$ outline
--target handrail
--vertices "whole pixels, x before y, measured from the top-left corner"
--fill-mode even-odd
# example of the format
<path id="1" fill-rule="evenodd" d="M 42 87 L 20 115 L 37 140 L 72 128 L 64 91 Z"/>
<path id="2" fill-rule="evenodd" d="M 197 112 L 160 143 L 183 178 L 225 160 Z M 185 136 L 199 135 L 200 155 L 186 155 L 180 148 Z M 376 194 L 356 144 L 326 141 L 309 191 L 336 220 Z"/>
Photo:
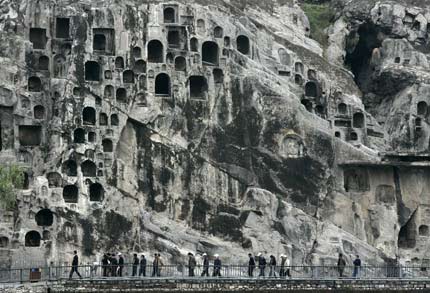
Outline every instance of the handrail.
<path id="1" fill-rule="evenodd" d="M 0 269 L 0 283 L 21 283 L 39 281 L 50 281 L 67 280 L 73 271 L 72 278 L 78 278 L 76 271 L 85 279 L 134 278 L 160 278 L 169 279 L 192 278 L 212 279 L 216 278 L 243 279 L 249 278 L 270 279 L 278 278 L 291 279 L 327 280 L 346 279 L 394 280 L 430 279 L 430 267 L 420 266 L 363 266 L 359 267 L 349 266 L 342 267 L 334 266 L 298 266 L 294 265 L 288 266 L 273 266 L 267 265 L 263 268 L 258 265 L 251 267 L 247 265 L 226 265 L 216 266 L 212 264 L 208 266 L 197 265 L 191 268 L 187 265 L 179 264 L 156 266 L 150 264 L 145 266 L 135 265 L 127 263 L 121 266 L 117 265 L 104 265 L 98 264 L 74 266 L 46 266 L 35 268 L 22 268 Z"/>

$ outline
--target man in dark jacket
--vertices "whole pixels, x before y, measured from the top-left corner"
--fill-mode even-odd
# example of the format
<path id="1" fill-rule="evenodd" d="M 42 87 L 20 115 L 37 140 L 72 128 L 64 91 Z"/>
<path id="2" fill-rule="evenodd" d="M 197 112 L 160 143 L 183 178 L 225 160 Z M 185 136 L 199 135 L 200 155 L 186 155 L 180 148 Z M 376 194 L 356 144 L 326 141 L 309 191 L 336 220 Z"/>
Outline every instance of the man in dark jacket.
<path id="1" fill-rule="evenodd" d="M 359 277 L 359 272 L 361 265 L 361 260 L 359 256 L 360 255 L 356 255 L 356 258 L 353 263 L 354 267 L 353 276 L 354 278 Z"/>
<path id="2" fill-rule="evenodd" d="M 77 251 L 74 251 L 74 256 L 72 262 L 72 268 L 70 272 L 69 279 L 71 279 L 73 275 L 74 271 L 81 279 L 82 277 L 78 271 L 79 259 L 77 253 Z"/>
<path id="3" fill-rule="evenodd" d="M 122 274 L 124 266 L 124 259 L 121 253 L 118 253 L 119 257 L 118 266 L 119 264 L 118 272 L 118 276 L 121 277 L 122 277 Z"/>
<path id="4" fill-rule="evenodd" d="M 144 255 L 141 255 L 140 263 L 139 276 L 141 276 L 145 277 L 146 275 L 146 267 L 147 263 L 146 259 Z"/>
<path id="5" fill-rule="evenodd" d="M 271 255 L 270 254 L 269 266 L 270 270 L 269 275 L 271 277 L 276 277 L 276 265 L 277 265 L 275 256 Z"/>
<path id="6" fill-rule="evenodd" d="M 206 253 L 203 253 L 203 270 L 201 275 L 202 277 L 205 276 L 209 277 L 209 259 Z"/>
<path id="7" fill-rule="evenodd" d="M 346 262 L 344 258 L 343 259 L 343 255 L 341 252 L 339 255 L 337 266 L 339 274 L 339 277 L 343 278 L 343 274 L 346 264 Z"/>
<path id="8" fill-rule="evenodd" d="M 220 255 L 216 254 L 213 256 L 215 257 L 214 264 L 214 270 L 213 275 L 214 277 L 218 276 L 221 277 L 221 272 L 220 274 L 222 264 L 221 263 L 221 259 L 220 261 L 219 256 Z"/>
<path id="9" fill-rule="evenodd" d="M 260 272 L 259 275 L 260 277 L 264 277 L 265 275 L 265 268 L 267 263 L 264 257 L 260 252 L 258 255 L 258 264 Z"/>
<path id="10" fill-rule="evenodd" d="M 132 276 L 137 276 L 137 270 L 139 263 L 138 255 L 136 254 L 134 254 L 133 257 L 133 263 L 132 272 Z"/>
<path id="11" fill-rule="evenodd" d="M 118 262 L 117 257 L 116 259 L 115 254 L 112 253 L 111 256 L 111 274 L 114 278 L 115 277 L 117 276 Z"/>
<path id="12" fill-rule="evenodd" d="M 253 271 L 255 268 L 255 260 L 252 254 L 250 252 L 248 255 L 249 259 L 248 266 L 248 275 L 249 277 L 253 277 Z"/>
<path id="13" fill-rule="evenodd" d="M 103 256 L 102 260 L 103 276 L 103 277 L 107 277 L 108 275 L 108 270 L 109 262 L 108 255 L 105 253 Z"/>
<path id="14" fill-rule="evenodd" d="M 154 277 L 158 276 L 159 264 L 159 258 L 157 253 L 155 253 L 154 256 L 153 264 L 153 268 L 152 277 Z"/>
<path id="15" fill-rule="evenodd" d="M 196 260 L 194 256 L 190 251 L 188 254 L 189 259 L 188 260 L 189 276 L 189 277 L 193 277 L 195 276 L 194 271 L 194 270 L 196 266 Z"/>

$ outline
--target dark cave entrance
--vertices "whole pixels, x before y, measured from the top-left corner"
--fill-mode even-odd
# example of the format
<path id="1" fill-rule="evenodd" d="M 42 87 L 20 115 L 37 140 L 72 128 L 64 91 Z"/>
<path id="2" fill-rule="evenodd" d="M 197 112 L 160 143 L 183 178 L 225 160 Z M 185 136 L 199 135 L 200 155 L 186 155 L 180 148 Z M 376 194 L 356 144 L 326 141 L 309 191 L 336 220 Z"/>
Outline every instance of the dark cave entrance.
<path id="1" fill-rule="evenodd" d="M 398 237 L 398 247 L 404 249 L 411 249 L 415 248 L 416 244 L 417 232 L 417 228 L 415 220 L 415 212 L 414 212 L 406 223 L 406 224 L 402 226 L 399 232 Z"/>
<path id="2" fill-rule="evenodd" d="M 375 59 L 379 53 L 379 48 L 381 47 L 383 38 L 380 29 L 374 25 L 369 23 L 364 23 L 359 27 L 358 31 L 354 31 L 348 36 L 346 48 L 345 65 L 350 68 L 355 77 L 355 81 L 363 92 L 368 92 L 373 72 L 376 68 L 374 63 Z"/>
<path id="3" fill-rule="evenodd" d="M 48 209 L 42 209 L 36 214 L 35 219 L 38 226 L 51 226 L 53 223 L 53 219 L 54 219 L 52 211 Z"/>

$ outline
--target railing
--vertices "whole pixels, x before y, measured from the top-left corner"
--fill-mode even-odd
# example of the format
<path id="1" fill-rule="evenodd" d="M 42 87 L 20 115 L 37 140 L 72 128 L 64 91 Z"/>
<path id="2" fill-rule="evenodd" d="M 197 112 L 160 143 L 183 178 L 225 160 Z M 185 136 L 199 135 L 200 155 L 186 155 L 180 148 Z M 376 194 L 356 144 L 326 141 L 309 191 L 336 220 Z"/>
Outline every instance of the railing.
<path id="1" fill-rule="evenodd" d="M 278 266 L 274 267 L 266 266 L 264 270 L 260 270 L 258 265 L 253 269 L 252 276 L 249 276 L 249 267 L 241 265 L 223 265 L 219 270 L 219 274 L 215 274 L 216 270 L 212 264 L 206 271 L 203 266 L 197 266 L 190 272 L 188 265 L 166 265 L 154 268 L 151 264 L 145 267 L 135 266 L 129 264 L 125 264 L 122 269 L 118 266 L 88 265 L 83 265 L 76 267 L 83 279 L 125 278 L 129 279 L 150 278 L 178 279 L 183 278 L 200 278 L 204 279 L 220 278 L 243 279 L 247 278 L 270 279 L 276 278 L 293 279 L 314 279 L 318 280 L 331 279 L 349 279 L 354 278 L 374 280 L 389 279 L 426 279 L 430 277 L 430 267 L 421 267 L 383 266 L 379 267 L 371 266 L 364 266 L 357 268 L 347 266 L 341 271 L 337 266 L 290 266 L 282 269 Z M 20 283 L 36 281 L 56 281 L 69 279 L 72 268 L 71 266 L 50 266 L 52 267 L 0 269 L 0 283 Z M 80 278 L 75 271 L 72 278 Z M 205 276 L 201 276 L 206 272 Z"/>

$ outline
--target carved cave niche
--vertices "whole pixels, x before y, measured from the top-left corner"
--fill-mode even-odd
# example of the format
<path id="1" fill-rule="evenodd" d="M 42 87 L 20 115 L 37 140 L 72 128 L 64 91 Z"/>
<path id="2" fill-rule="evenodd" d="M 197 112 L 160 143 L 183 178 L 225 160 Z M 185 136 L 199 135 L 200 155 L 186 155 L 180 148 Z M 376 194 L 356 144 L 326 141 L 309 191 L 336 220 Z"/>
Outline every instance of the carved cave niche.
<path id="1" fill-rule="evenodd" d="M 299 135 L 295 134 L 288 134 L 282 138 L 280 145 L 280 153 L 282 157 L 287 158 L 300 158 L 305 156 L 305 148 L 302 139 Z"/>

